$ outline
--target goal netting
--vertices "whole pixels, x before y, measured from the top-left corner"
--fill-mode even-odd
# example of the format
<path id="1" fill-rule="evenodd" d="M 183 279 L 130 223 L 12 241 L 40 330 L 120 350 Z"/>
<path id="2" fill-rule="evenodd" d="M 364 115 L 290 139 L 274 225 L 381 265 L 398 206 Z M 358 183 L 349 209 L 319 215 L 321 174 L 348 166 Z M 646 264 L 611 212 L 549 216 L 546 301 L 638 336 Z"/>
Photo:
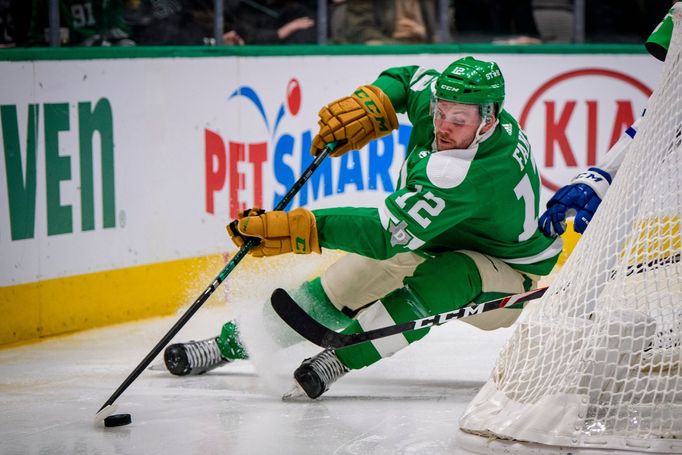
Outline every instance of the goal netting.
<path id="1" fill-rule="evenodd" d="M 682 87 L 680 82 L 681 10 L 673 12 L 674 32 L 660 84 L 649 101 L 647 111 L 616 178 L 589 227 L 544 297 L 528 307 L 499 357 L 490 378 L 460 419 L 460 444 L 479 453 L 513 453 L 527 450 L 539 453 L 682 453 L 682 275 L 680 229 L 682 190 Z"/>

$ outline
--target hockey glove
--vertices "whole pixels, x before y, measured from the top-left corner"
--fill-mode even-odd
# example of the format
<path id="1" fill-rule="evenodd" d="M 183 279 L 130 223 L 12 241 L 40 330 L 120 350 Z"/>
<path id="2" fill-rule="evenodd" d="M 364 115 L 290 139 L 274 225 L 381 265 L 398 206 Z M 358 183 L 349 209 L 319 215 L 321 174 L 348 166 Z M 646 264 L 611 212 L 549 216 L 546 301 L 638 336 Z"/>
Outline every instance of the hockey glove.
<path id="1" fill-rule="evenodd" d="M 334 157 L 340 156 L 351 150 L 358 150 L 374 139 L 385 136 L 398 127 L 396 113 L 388 96 L 380 88 L 370 85 L 365 85 L 360 87 L 350 96 L 339 99 L 328 104 L 319 111 L 319 131 L 312 141 L 311 154 L 316 155 L 329 143 L 337 142 L 338 146 L 330 155 Z"/>
<path id="2" fill-rule="evenodd" d="M 559 189 L 547 204 L 547 209 L 539 219 L 539 226 L 542 232 L 548 236 L 562 235 L 565 231 L 565 218 L 575 215 L 574 224 L 574 230 L 582 234 L 587 227 L 608 189 L 611 182 L 611 176 L 606 172 L 598 168 L 589 168 L 589 170 L 578 175 L 567 185 Z"/>
<path id="3" fill-rule="evenodd" d="M 321 253 L 314 215 L 308 209 L 298 208 L 287 213 L 283 211 L 273 211 L 251 216 L 246 216 L 234 221 L 228 225 L 228 232 L 236 245 L 241 247 L 247 239 L 254 238 L 261 240 L 259 244 L 250 250 L 249 254 L 255 257 L 272 256 L 292 252 L 299 254 L 308 254 L 312 252 Z"/>
<path id="4" fill-rule="evenodd" d="M 229 223 L 226 227 L 228 234 L 235 245 L 241 248 L 244 244 L 251 237 L 244 236 L 238 231 L 237 226 L 238 222 L 243 218 L 250 216 L 258 216 L 264 214 L 266 211 L 257 207 L 256 207 L 245 210 L 238 214 L 238 218 Z M 255 238 L 254 239 L 259 241 L 261 239 Z"/>

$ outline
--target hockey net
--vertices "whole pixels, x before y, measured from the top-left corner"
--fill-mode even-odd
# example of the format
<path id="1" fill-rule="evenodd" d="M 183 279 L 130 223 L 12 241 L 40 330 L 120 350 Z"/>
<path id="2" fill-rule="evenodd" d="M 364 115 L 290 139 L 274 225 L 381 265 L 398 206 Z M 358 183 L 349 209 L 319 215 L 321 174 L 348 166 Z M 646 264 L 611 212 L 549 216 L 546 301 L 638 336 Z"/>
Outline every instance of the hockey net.
<path id="1" fill-rule="evenodd" d="M 528 307 L 499 357 L 490 378 L 460 419 L 460 445 L 480 453 L 511 453 L 528 451 L 542 453 L 682 453 L 682 275 L 680 229 L 682 190 L 682 87 L 680 83 L 681 11 L 673 12 L 674 34 L 664 67 L 661 83 L 649 101 L 647 112 L 611 187 L 589 227 L 543 299 Z"/>

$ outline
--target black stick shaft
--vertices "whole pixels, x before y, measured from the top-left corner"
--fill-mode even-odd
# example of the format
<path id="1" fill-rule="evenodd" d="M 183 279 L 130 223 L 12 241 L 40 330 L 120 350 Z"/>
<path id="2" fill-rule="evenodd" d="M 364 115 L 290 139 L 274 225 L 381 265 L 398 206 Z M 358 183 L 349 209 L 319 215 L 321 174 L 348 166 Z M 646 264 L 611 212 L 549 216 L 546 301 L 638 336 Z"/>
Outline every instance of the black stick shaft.
<path id="1" fill-rule="evenodd" d="M 207 300 L 251 249 L 257 245 L 258 241 L 248 240 L 240 249 L 204 291 L 160 340 L 120 385 L 107 401 L 101 407 L 98 412 L 110 405 L 127 389 L 169 342 L 181 329 Z M 304 172 L 275 207 L 274 210 L 284 210 L 293 198 L 323 161 L 335 148 L 335 144 L 328 144 L 314 159 Z"/>
<path id="2" fill-rule="evenodd" d="M 276 289 L 271 298 L 271 305 L 280 318 L 302 337 L 321 347 L 336 349 L 423 328 L 441 325 L 452 320 L 460 319 L 496 309 L 508 307 L 514 307 L 522 303 L 539 298 L 546 292 L 547 288 L 545 287 L 523 293 L 511 295 L 474 305 L 420 319 L 358 333 L 347 334 L 339 333 L 326 327 L 310 316 L 282 289 Z"/>
<path id="3" fill-rule="evenodd" d="M 284 289 L 276 289 L 273 293 L 271 299 L 271 305 L 280 318 L 302 337 L 321 347 L 330 348 L 340 348 L 394 335 L 408 331 L 434 326 L 441 325 L 452 320 L 460 319 L 500 308 L 515 307 L 519 304 L 542 297 L 549 288 L 545 287 L 523 293 L 515 294 L 424 318 L 381 328 L 373 329 L 364 332 L 348 334 L 340 333 L 330 329 L 317 321 L 298 305 Z M 619 271 L 627 276 L 632 274 L 639 273 L 680 262 L 682 256 L 678 253 L 671 256 L 659 258 L 645 263 L 628 266 L 621 270 L 612 270 L 609 274 L 609 279 L 613 279 Z"/>
<path id="4" fill-rule="evenodd" d="M 376 339 L 423 328 L 437 326 L 444 324 L 452 320 L 460 319 L 490 311 L 522 303 L 542 297 L 548 288 L 544 287 L 518 294 L 516 294 L 469 306 L 463 307 L 459 309 L 412 321 L 387 327 L 369 330 L 355 334 L 351 334 L 345 339 L 347 343 L 355 344 Z"/>

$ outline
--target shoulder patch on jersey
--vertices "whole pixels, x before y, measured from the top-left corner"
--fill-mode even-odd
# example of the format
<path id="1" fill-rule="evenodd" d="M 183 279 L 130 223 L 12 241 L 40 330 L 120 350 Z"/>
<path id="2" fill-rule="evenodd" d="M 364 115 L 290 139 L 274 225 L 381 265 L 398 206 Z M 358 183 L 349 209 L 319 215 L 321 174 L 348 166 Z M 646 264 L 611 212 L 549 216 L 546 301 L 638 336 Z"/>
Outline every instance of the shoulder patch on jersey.
<path id="1" fill-rule="evenodd" d="M 512 125 L 509 123 L 505 123 L 501 125 L 507 133 L 507 134 L 511 136 L 512 134 Z"/>
<path id="2" fill-rule="evenodd" d="M 402 220 L 397 224 L 392 221 L 394 220 L 389 220 L 387 229 L 391 232 L 391 237 L 390 241 L 392 247 L 399 245 L 403 246 L 409 244 L 413 237 L 411 235 L 407 230 L 407 225 L 406 221 Z"/>
<path id="3" fill-rule="evenodd" d="M 453 150 L 437 152 L 430 155 L 426 168 L 426 173 L 428 178 L 435 187 L 446 189 L 453 188 L 459 185 L 464 181 L 478 149 L 478 147 L 462 150 Z"/>

